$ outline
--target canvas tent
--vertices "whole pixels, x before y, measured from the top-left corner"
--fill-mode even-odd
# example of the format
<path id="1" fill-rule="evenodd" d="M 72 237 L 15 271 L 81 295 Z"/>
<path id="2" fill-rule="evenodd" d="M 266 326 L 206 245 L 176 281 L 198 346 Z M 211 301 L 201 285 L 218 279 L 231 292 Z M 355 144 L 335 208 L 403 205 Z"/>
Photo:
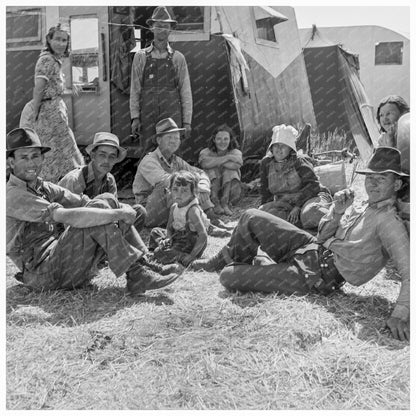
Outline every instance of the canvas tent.
<path id="1" fill-rule="evenodd" d="M 368 160 L 378 136 L 378 132 L 373 113 L 373 109 L 369 102 L 362 84 L 359 78 L 359 57 L 351 53 L 324 37 L 314 25 L 303 48 L 303 54 L 310 87 L 317 126 L 320 135 L 328 137 L 336 131 L 348 135 L 351 143 L 355 142 L 363 161 Z"/>

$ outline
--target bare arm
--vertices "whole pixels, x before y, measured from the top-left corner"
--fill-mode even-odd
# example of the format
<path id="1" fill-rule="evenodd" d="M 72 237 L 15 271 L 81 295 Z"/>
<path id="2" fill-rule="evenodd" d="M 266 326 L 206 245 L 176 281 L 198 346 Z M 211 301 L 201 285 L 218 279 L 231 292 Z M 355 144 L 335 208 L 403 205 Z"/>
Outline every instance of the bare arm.
<path id="1" fill-rule="evenodd" d="M 37 120 L 40 107 L 42 98 L 43 98 L 43 92 L 46 86 L 47 82 L 46 78 L 40 77 L 36 77 L 35 80 L 35 85 L 33 91 L 33 100 L 34 116 L 34 120 Z"/>
<path id="2" fill-rule="evenodd" d="M 90 207 L 72 208 L 57 208 L 53 211 L 52 216 L 53 220 L 76 228 L 85 228 L 108 224 L 118 221 L 123 221 L 129 224 L 133 224 L 135 219 L 136 213 L 134 209 L 127 204 L 123 204 L 121 208 L 113 209 L 103 209 Z"/>
<path id="3" fill-rule="evenodd" d="M 230 170 L 236 170 L 240 169 L 241 165 L 241 164 L 235 162 L 229 161 L 227 161 L 227 162 L 223 164 L 223 167 Z"/>
<path id="4" fill-rule="evenodd" d="M 217 156 L 201 155 L 200 160 L 200 164 L 203 169 L 212 169 L 217 167 L 221 167 L 223 165 L 228 161 L 228 159 L 227 155 L 223 156 Z"/>
<path id="5" fill-rule="evenodd" d="M 191 253 L 185 256 L 181 260 L 185 266 L 189 265 L 206 246 L 208 237 L 207 232 L 202 222 L 200 209 L 195 206 L 190 208 L 188 215 L 189 220 L 194 227 L 197 233 L 197 240 L 195 245 Z"/>

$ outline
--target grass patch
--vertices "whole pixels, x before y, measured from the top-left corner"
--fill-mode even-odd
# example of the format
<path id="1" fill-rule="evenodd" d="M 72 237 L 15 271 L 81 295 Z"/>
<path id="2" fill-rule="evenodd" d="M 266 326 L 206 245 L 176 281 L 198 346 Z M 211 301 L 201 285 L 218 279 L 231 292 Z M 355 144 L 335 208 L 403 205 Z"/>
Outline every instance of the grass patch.
<path id="1" fill-rule="evenodd" d="M 40 293 L 29 291 L 12 278 L 17 268 L 7 259 L 7 409 L 18 409 L 410 409 L 409 343 L 394 340 L 384 326 L 401 285 L 384 270 L 372 281 L 358 288 L 347 285 L 340 291 L 328 297 L 310 295 L 302 297 L 255 293 L 229 293 L 221 286 L 216 273 L 187 273 L 173 285 L 140 298 L 127 297 L 124 292 L 125 278 L 116 278 L 109 269 L 102 270 L 89 289 Z M 257 204 L 257 197 L 246 197 L 231 220 L 237 220 L 242 211 Z M 218 250 L 227 240 L 209 237 L 207 256 Z"/>

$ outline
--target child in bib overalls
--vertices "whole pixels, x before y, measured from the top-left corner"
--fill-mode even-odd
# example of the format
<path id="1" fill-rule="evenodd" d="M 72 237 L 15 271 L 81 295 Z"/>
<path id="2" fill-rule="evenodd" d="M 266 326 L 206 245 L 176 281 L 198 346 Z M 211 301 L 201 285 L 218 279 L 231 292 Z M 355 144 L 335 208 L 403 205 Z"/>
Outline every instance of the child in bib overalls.
<path id="1" fill-rule="evenodd" d="M 207 245 L 207 230 L 210 223 L 208 218 L 199 205 L 197 197 L 197 179 L 191 172 L 185 171 L 180 171 L 173 174 L 170 183 L 170 191 L 174 202 L 170 210 L 169 217 L 166 229 L 157 227 L 152 229 L 149 242 L 149 249 L 154 251 L 154 259 L 163 264 L 167 264 L 175 262 L 179 262 L 186 266 L 201 256 Z"/>

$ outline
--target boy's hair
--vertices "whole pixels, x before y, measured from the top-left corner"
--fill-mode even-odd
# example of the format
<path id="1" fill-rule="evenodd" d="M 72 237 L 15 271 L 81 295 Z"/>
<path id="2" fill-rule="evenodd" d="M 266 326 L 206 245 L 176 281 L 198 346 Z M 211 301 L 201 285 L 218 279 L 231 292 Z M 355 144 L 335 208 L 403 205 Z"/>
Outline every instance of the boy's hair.
<path id="1" fill-rule="evenodd" d="M 227 150 L 229 151 L 238 148 L 238 144 L 236 136 L 234 132 L 231 127 L 230 127 L 226 124 L 222 124 L 216 128 L 209 140 L 208 144 L 208 148 L 213 151 L 217 153 L 217 150 L 215 142 L 215 138 L 218 132 L 224 131 L 229 133 L 230 138 L 230 142 Z"/>
<path id="2" fill-rule="evenodd" d="M 183 170 L 176 172 L 171 176 L 170 183 L 169 190 L 170 188 L 171 190 L 174 185 L 181 186 L 187 186 L 189 183 L 192 194 L 196 195 L 197 188 L 198 184 L 198 180 L 196 176 L 191 172 Z"/>
<path id="3" fill-rule="evenodd" d="M 383 128 L 380 123 L 380 112 L 382 107 L 387 104 L 394 104 L 398 108 L 400 115 L 400 116 L 406 113 L 410 112 L 410 108 L 406 101 L 400 96 L 396 95 L 390 95 L 385 97 L 380 101 L 376 113 L 376 119 L 379 125 L 382 132 L 386 132 Z"/>

